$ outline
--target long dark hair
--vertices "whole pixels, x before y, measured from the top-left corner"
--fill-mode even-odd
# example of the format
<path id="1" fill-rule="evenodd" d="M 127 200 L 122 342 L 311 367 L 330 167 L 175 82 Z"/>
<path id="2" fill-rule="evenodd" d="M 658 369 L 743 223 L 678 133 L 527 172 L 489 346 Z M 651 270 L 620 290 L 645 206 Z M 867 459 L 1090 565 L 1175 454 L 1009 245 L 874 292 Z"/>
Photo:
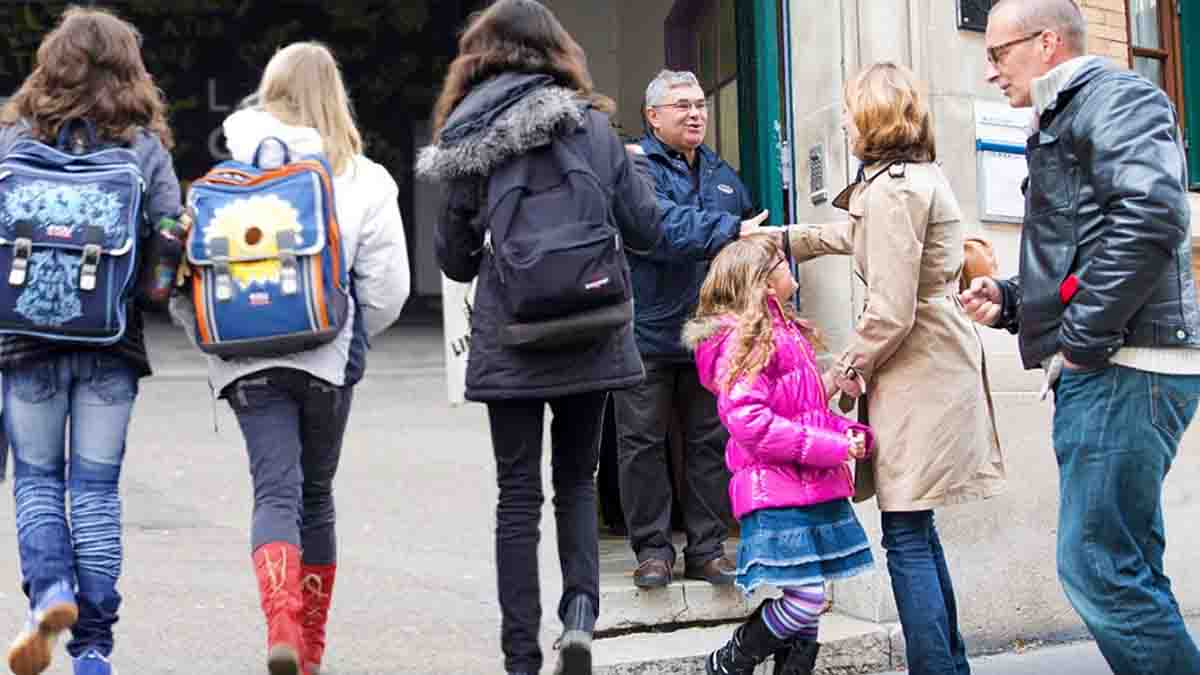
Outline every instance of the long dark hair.
<path id="1" fill-rule="evenodd" d="M 63 124 L 72 119 L 87 119 L 94 122 L 99 137 L 132 142 L 138 126 L 158 135 L 167 148 L 173 147 L 173 136 L 166 117 L 167 108 L 162 94 L 144 65 L 140 47 L 141 37 L 136 28 L 109 11 L 96 8 L 70 7 L 64 12 L 58 25 L 44 37 L 37 51 L 34 69 L 0 112 L 0 123 L 11 125 L 26 119 L 38 140 L 53 142 Z"/>
<path id="2" fill-rule="evenodd" d="M 611 113 L 615 107 L 612 100 L 593 91 L 593 82 L 588 70 L 584 51 L 549 10 L 535 0 L 498 0 L 485 10 L 473 16 L 459 40 L 458 55 L 451 63 L 440 95 L 434 109 L 433 126 L 436 141 L 451 113 L 475 85 L 491 77 L 510 71 L 547 74 L 553 77 L 558 85 L 577 91 L 601 111 Z"/>

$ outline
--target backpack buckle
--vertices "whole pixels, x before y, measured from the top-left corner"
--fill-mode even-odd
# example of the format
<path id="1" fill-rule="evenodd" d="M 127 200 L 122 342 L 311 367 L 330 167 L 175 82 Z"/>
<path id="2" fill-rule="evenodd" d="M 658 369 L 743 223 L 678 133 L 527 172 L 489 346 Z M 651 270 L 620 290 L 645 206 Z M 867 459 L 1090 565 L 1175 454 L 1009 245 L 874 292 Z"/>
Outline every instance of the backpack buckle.
<path id="1" fill-rule="evenodd" d="M 276 233 L 276 238 L 279 260 L 281 265 L 280 276 L 281 293 L 286 296 L 298 294 L 299 288 L 299 276 L 297 260 L 295 254 L 295 234 L 290 230 L 283 230 Z"/>
<path id="2" fill-rule="evenodd" d="M 233 287 L 232 276 L 229 264 L 224 262 L 214 264 L 215 295 L 218 301 L 230 301 L 233 297 Z"/>
<path id="3" fill-rule="evenodd" d="M 96 279 L 100 260 L 101 248 L 98 244 L 88 244 L 84 246 L 82 253 L 79 284 L 81 290 L 88 291 L 94 290 L 96 286 Z"/>
<path id="4" fill-rule="evenodd" d="M 213 261 L 214 283 L 214 293 L 218 301 L 230 301 L 233 297 L 233 284 L 229 261 L 229 240 L 224 237 L 215 237 L 208 243 L 209 255 Z"/>
<path id="5" fill-rule="evenodd" d="M 281 291 L 283 295 L 293 295 L 299 292 L 299 278 L 296 260 L 294 256 L 288 256 L 282 257 L 281 262 L 282 267 L 280 272 L 281 282 Z"/>
<path id="6" fill-rule="evenodd" d="M 9 278 L 9 284 L 12 286 L 19 286 L 24 285 L 27 275 L 29 262 L 32 252 L 32 240 L 28 238 L 16 238 L 13 244 L 13 258 Z"/>

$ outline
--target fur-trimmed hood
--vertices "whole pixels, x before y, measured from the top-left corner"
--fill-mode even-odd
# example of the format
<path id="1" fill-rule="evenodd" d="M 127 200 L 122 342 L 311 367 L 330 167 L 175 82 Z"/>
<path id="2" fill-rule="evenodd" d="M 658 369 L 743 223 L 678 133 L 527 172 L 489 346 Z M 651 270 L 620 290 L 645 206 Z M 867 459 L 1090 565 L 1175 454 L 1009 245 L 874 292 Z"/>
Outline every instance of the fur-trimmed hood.
<path id="1" fill-rule="evenodd" d="M 429 180 L 446 180 L 469 176 L 486 176 L 504 162 L 533 148 L 548 144 L 554 138 L 572 132 L 582 124 L 588 103 L 573 90 L 554 85 L 554 79 L 547 75 L 516 73 L 505 73 L 477 85 L 459 104 L 446 122 L 438 143 L 421 148 L 416 167 L 419 175 Z"/>
<path id="2" fill-rule="evenodd" d="M 701 318 L 693 318 L 685 323 L 682 330 L 682 342 L 689 350 L 693 351 L 698 375 L 701 385 L 717 394 L 719 386 L 718 380 L 720 365 L 727 348 L 727 342 L 736 330 L 736 317 L 728 314 Z"/>
<path id="3" fill-rule="evenodd" d="M 724 331 L 728 331 L 734 328 L 735 320 L 732 315 L 724 315 L 690 319 L 684 325 L 682 331 L 682 344 L 694 353 L 699 344 L 715 336 Z"/>

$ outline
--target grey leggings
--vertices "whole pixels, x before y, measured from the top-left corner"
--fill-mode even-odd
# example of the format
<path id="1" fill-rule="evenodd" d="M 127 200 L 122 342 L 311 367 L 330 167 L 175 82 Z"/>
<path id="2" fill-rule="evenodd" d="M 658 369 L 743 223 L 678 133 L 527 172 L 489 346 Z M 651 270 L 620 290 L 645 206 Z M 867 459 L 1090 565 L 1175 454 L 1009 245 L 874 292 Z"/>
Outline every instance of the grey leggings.
<path id="1" fill-rule="evenodd" d="M 300 546 L 304 564 L 324 565 L 336 563 L 335 510 L 333 496 L 333 480 L 337 470 L 353 392 L 353 387 L 339 387 L 295 369 L 275 368 L 248 375 L 229 385 L 223 393 L 236 416 L 246 442 L 254 491 L 251 543 L 251 551 L 267 543 L 281 541 Z"/>

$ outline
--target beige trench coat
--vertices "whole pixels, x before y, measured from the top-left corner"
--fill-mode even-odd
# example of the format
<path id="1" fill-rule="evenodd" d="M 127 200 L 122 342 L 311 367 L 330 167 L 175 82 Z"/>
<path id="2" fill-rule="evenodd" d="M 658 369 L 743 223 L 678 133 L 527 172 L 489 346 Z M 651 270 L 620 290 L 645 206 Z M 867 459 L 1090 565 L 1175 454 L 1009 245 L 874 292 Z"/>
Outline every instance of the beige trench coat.
<path id="1" fill-rule="evenodd" d="M 873 478 L 864 475 L 856 500 L 868 499 L 873 489 L 881 511 L 921 510 L 993 497 L 1004 489 L 1005 473 L 979 335 L 957 300 L 958 280 L 963 263 L 963 228 L 960 208 L 940 167 L 932 162 L 867 166 L 866 180 L 855 187 L 849 203 L 849 223 L 792 226 L 788 237 L 792 255 L 799 261 L 827 254 L 853 254 L 855 271 L 867 286 L 866 301 L 849 344 L 836 360 L 838 372 L 853 367 L 865 380 L 868 420 L 878 439 L 872 467 L 859 466 L 859 471 L 873 469 Z"/>

